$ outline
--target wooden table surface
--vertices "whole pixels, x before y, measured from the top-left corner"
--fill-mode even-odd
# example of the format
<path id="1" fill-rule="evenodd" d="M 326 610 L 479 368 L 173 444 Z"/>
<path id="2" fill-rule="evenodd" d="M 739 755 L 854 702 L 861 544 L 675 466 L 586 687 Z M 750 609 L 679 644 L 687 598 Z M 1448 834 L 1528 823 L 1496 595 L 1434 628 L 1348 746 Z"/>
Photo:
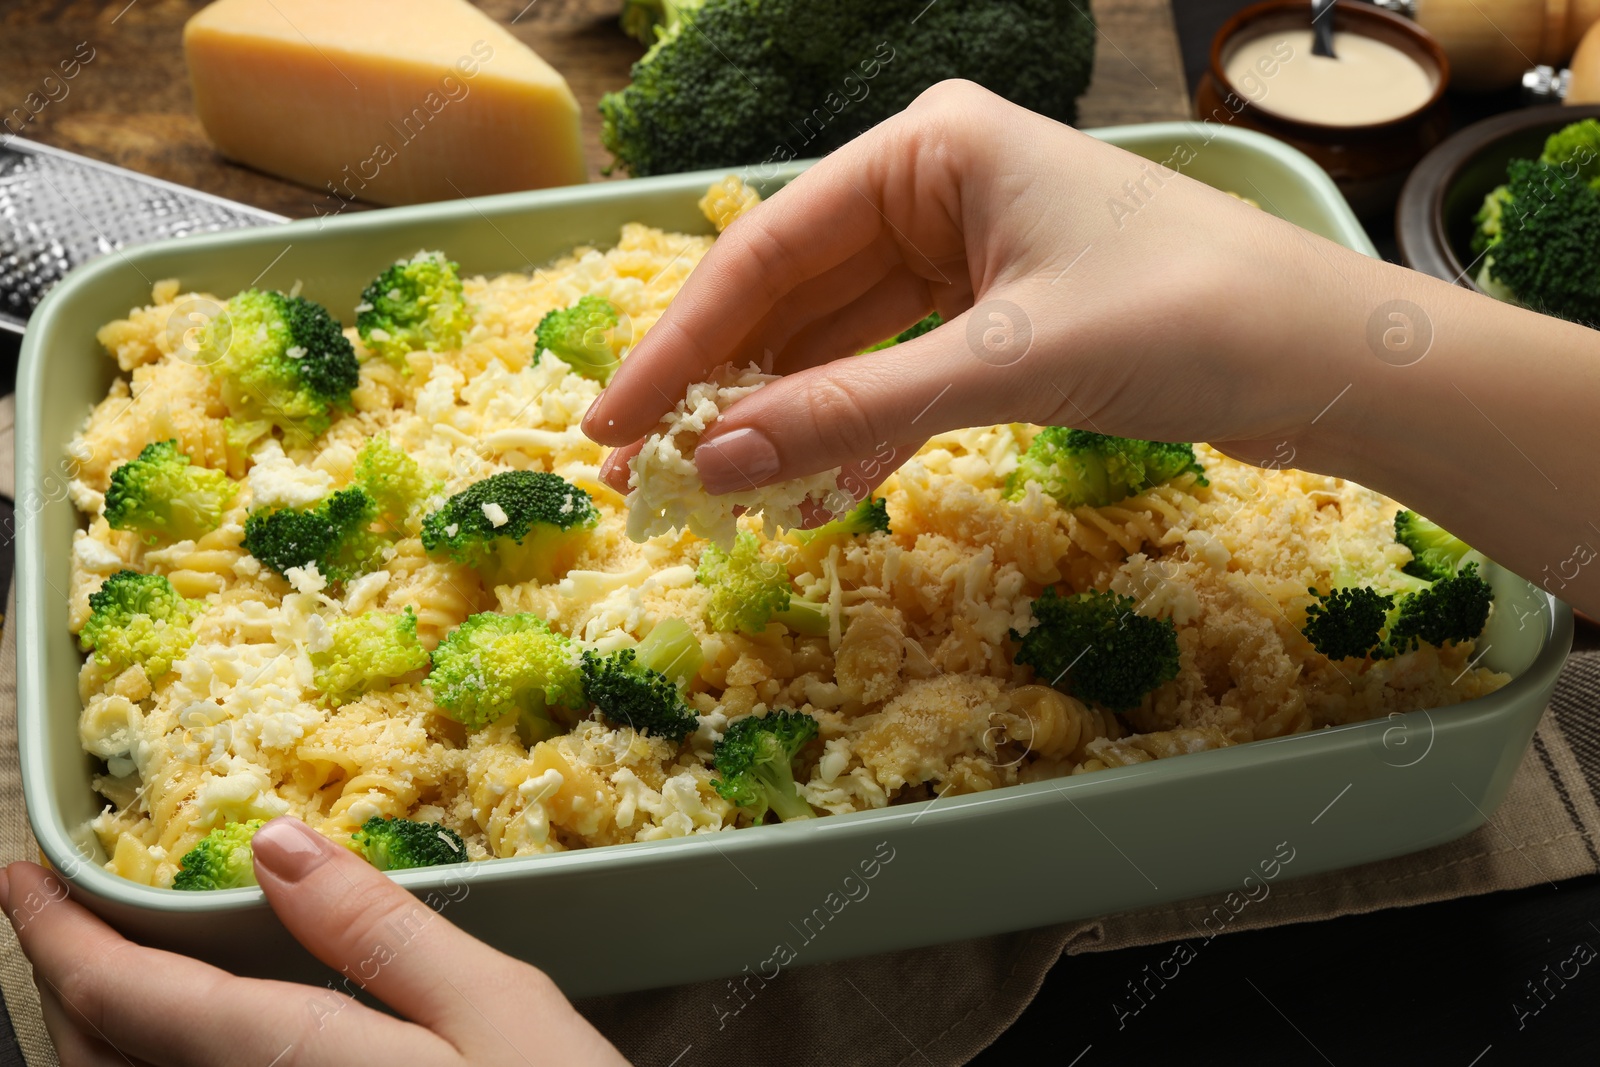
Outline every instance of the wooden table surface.
<path id="1" fill-rule="evenodd" d="M 45 78 L 60 73 L 59 63 L 93 54 L 70 81 L 50 83 L 54 96 L 20 132 L 21 136 L 289 216 L 304 217 L 327 196 L 231 163 L 214 153 L 194 114 L 180 46 L 183 23 L 203 5 L 199 0 L 3 0 L 0 4 L 0 119 L 13 113 L 32 93 L 45 100 Z M 1101 31 L 1094 82 L 1082 102 L 1080 120 L 1087 127 L 1188 117 L 1188 103 L 1177 40 L 1167 0 L 1093 0 Z M 598 179 L 609 157 L 600 145 L 597 103 L 604 93 L 624 86 L 642 48 L 617 27 L 618 0 L 479 0 L 479 6 L 557 67 L 568 80 L 582 107 L 585 152 L 591 178 Z"/>

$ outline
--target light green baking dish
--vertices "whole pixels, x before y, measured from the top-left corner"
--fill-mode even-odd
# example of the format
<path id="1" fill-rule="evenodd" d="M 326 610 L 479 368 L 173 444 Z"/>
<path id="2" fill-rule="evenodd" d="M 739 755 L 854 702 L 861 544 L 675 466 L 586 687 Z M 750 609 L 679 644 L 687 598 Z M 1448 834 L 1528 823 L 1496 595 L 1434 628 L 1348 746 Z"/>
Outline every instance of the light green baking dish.
<path id="1" fill-rule="evenodd" d="M 668 985 L 1024 928 L 1240 887 L 1248 876 L 1298 876 L 1400 854 L 1449 840 L 1480 825 L 1503 797 L 1571 645 L 1571 611 L 1517 577 L 1501 571 L 1483 662 L 1517 676 L 1503 691 L 1454 707 L 1088 775 L 884 810 L 700 837 L 400 873 L 395 878 L 470 932 L 547 970 L 573 996 Z M 105 256 L 64 279 L 35 312 L 23 343 L 18 429 L 19 733 L 28 813 L 46 858 L 70 880 L 75 897 L 133 937 L 255 974 L 321 981 L 327 974 L 283 932 L 255 889 L 186 894 L 130 884 L 108 873 L 84 824 L 96 811 L 89 760 L 77 742 L 79 656 L 66 625 L 69 544 L 79 519 L 65 497 L 64 449 L 92 403 L 103 397 L 115 368 L 93 339 L 97 326 L 149 300 L 151 281 L 167 277 L 224 295 L 254 284 L 302 291 L 336 310 L 350 308 L 378 266 L 423 247 L 445 249 L 469 271 L 493 273 L 536 265 L 580 243 L 610 244 L 625 220 L 704 233 L 695 202 L 715 174 L 695 174 L 502 196 L 191 238 Z M 1107 129 L 1098 136 L 1160 162 L 1193 154 L 1185 172 L 1370 255 L 1373 249 L 1330 180 L 1299 152 L 1254 133 L 1187 123 Z M 636 907 L 640 894 L 681 903 L 681 924 Z M 796 165 L 765 184 L 770 188 L 798 173 Z"/>

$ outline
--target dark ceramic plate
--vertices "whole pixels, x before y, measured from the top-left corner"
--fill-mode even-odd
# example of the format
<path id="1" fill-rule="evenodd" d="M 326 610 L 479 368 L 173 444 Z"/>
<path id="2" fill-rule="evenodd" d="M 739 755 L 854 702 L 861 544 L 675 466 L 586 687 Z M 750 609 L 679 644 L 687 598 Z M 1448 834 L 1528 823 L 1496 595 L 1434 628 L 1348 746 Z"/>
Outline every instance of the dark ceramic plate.
<path id="1" fill-rule="evenodd" d="M 1481 292 L 1471 279 L 1479 267 L 1470 242 L 1475 229 L 1474 218 L 1487 194 L 1505 181 L 1507 165 L 1511 159 L 1538 157 L 1548 136 L 1566 125 L 1588 118 L 1600 118 L 1600 106 L 1547 106 L 1507 112 L 1461 130 L 1427 154 L 1413 170 L 1402 191 L 1397 207 L 1396 234 L 1403 262 L 1413 269 Z"/>

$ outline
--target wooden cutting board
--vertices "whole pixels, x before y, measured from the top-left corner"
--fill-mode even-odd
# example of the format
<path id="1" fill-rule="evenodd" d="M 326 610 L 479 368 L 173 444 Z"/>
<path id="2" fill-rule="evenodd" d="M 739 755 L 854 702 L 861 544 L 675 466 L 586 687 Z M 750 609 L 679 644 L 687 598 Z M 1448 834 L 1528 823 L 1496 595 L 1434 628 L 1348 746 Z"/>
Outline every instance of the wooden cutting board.
<path id="1" fill-rule="evenodd" d="M 183 23 L 204 4 L 197 0 L 7 0 L 0 8 L 0 120 L 12 115 L 11 133 L 292 217 L 304 217 L 327 196 L 225 161 L 213 151 L 194 115 L 180 45 Z M 1081 124 L 1093 126 L 1187 118 L 1189 109 L 1178 45 L 1167 0 L 1093 0 L 1101 31 L 1094 81 L 1081 106 Z M 567 78 L 583 109 L 583 136 L 591 178 L 599 179 L 609 156 L 600 146 L 597 102 L 605 92 L 622 87 L 643 48 L 617 29 L 618 0 L 478 0 L 479 6 L 555 65 Z"/>

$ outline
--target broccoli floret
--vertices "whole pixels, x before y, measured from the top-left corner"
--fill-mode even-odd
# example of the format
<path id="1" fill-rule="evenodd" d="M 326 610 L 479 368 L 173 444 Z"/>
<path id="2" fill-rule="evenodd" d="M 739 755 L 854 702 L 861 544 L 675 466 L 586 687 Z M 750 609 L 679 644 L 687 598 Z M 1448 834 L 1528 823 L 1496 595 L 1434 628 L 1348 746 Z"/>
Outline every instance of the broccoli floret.
<path id="1" fill-rule="evenodd" d="M 211 831 L 181 858 L 179 870 L 172 884 L 172 889 L 188 891 L 229 889 L 256 885 L 251 841 L 265 820 L 256 819 L 243 822 L 231 823 Z"/>
<path id="2" fill-rule="evenodd" d="M 1438 525 L 1411 511 L 1403 510 L 1396 514 L 1394 521 L 1394 533 L 1397 541 L 1411 551 L 1413 558 L 1404 568 L 1404 573 L 1429 581 L 1436 581 L 1454 574 L 1463 556 L 1471 547 Z"/>
<path id="3" fill-rule="evenodd" d="M 731 724 L 713 750 L 713 763 L 718 776 L 712 783 L 723 798 L 750 812 L 756 822 L 761 822 L 769 808 L 783 821 L 815 817 L 814 811 L 800 795 L 793 774 L 793 761 L 803 746 L 818 736 L 818 722 L 809 715 L 781 709 L 762 717 L 749 716 Z"/>
<path id="4" fill-rule="evenodd" d="M 1493 598 L 1493 590 L 1479 574 L 1477 562 L 1467 562 L 1458 571 L 1429 584 L 1415 579 L 1398 582 L 1406 591 L 1387 593 L 1365 586 L 1341 586 L 1323 594 L 1313 588 L 1308 590 L 1318 599 L 1307 608 L 1307 621 L 1301 630 L 1314 647 L 1330 659 L 1362 658 L 1383 659 L 1417 649 L 1422 642 L 1436 646 L 1475 639 L 1485 627 Z"/>
<path id="5" fill-rule="evenodd" d="M 195 539 L 219 526 L 224 511 L 231 505 L 238 487 L 224 472 L 192 464 L 189 456 L 180 451 L 176 439 L 148 444 L 137 457 L 112 471 L 104 503 L 104 514 L 112 528 L 139 531 L 151 544 L 160 539 L 175 540 Z"/>
<path id="6" fill-rule="evenodd" d="M 421 251 L 410 260 L 399 260 L 364 289 L 357 310 L 357 329 L 365 347 L 397 366 L 409 370 L 406 354 L 419 350 L 447 351 L 458 347 L 472 323 L 457 265 L 438 252 Z"/>
<path id="7" fill-rule="evenodd" d="M 875 532 L 891 532 L 884 498 L 870 496 L 857 504 L 846 514 L 812 529 L 787 531 L 787 536 L 802 545 L 821 540 L 865 535 Z"/>
<path id="8" fill-rule="evenodd" d="M 468 857 L 463 840 L 456 832 L 443 825 L 383 816 L 372 816 L 351 836 L 350 846 L 380 871 L 403 870 L 465 861 Z"/>
<path id="9" fill-rule="evenodd" d="M 1569 125 L 1551 135 L 1547 140 L 1540 158 L 1542 163 L 1560 168 L 1566 176 L 1593 184 L 1600 180 L 1600 121 L 1590 118 Z"/>
<path id="10" fill-rule="evenodd" d="M 363 489 L 373 499 L 379 515 L 397 530 L 402 528 L 408 518 L 439 490 L 439 484 L 428 477 L 414 458 L 391 442 L 387 433 L 380 433 L 365 444 L 357 457 L 354 473 L 354 483 Z"/>
<path id="11" fill-rule="evenodd" d="M 690 627 L 681 619 L 670 618 L 660 622 L 636 648 L 621 649 L 606 656 L 589 649 L 583 653 L 582 667 L 584 694 L 609 720 L 660 736 L 677 743 L 697 728 L 697 719 L 684 700 L 680 689 L 698 672 L 703 652 Z"/>
<path id="12" fill-rule="evenodd" d="M 1502 298 L 1508 297 L 1534 310 L 1592 326 L 1600 323 L 1600 238 L 1600 191 L 1580 178 L 1567 178 L 1560 168 L 1534 160 L 1513 160 L 1509 165 L 1505 193 L 1492 192 L 1479 214 L 1478 249 L 1488 251 L 1478 278 L 1480 286 Z"/>
<path id="13" fill-rule="evenodd" d="M 652 47 L 633 67 L 631 85 L 601 99 L 602 140 L 619 166 L 638 176 L 820 156 L 909 105 L 920 92 L 946 78 L 968 78 L 1027 108 L 1064 122 L 1075 121 L 1075 101 L 1089 83 L 1096 33 L 1086 0 L 898 0 L 867 4 L 854 0 L 660 0 L 627 5 L 624 27 Z"/>
<path id="14" fill-rule="evenodd" d="M 698 581 L 712 591 L 706 614 L 707 623 L 718 632 L 762 633 L 770 621 L 776 621 L 801 634 L 819 636 L 828 633 L 829 623 L 826 606 L 794 596 L 793 586 L 784 565 L 765 556 L 759 539 L 750 531 L 739 531 L 731 554 L 709 543 L 704 550 L 696 574 Z"/>
<path id="15" fill-rule="evenodd" d="M 1045 427 L 1039 431 L 1007 480 L 1005 497 L 1014 501 L 1025 495 L 1027 482 L 1038 482 L 1043 492 L 1065 507 L 1105 506 L 1171 480 L 1188 471 L 1197 474 L 1197 484 L 1207 484 L 1190 444 L 1168 443 L 1118 437 L 1062 427 Z"/>
<path id="16" fill-rule="evenodd" d="M 559 733 L 551 717 L 551 708 L 579 709 L 585 706 L 578 650 L 567 638 L 552 631 L 544 619 L 532 614 L 503 615 L 490 612 L 473 615 L 446 636 L 431 655 L 432 668 L 425 681 L 436 704 L 452 718 L 474 731 L 515 712 L 525 738 L 531 743 Z"/>
<path id="17" fill-rule="evenodd" d="M 152 682 L 167 674 L 196 640 L 190 624 L 203 605 L 180 597 L 165 576 L 146 575 L 125 569 L 112 574 L 89 599 L 91 615 L 79 634 L 81 650 L 92 651 L 96 662 L 118 673 L 138 663 Z"/>
<path id="18" fill-rule="evenodd" d="M 1508 186 L 1500 185 L 1487 194 L 1474 220 L 1477 227 L 1473 236 L 1472 245 L 1474 253 L 1480 255 L 1500 239 L 1505 209 L 1510 200 L 1510 191 Z"/>
<path id="19" fill-rule="evenodd" d="M 547 584 L 569 569 L 600 517 L 588 494 L 555 474 L 544 472 L 514 471 L 492 475 L 449 498 L 440 509 L 425 517 L 420 535 L 425 550 L 478 569 L 496 585 L 531 580 Z"/>
<path id="20" fill-rule="evenodd" d="M 684 8 L 698 8 L 704 0 L 624 0 L 620 23 L 625 33 L 647 46 L 653 45 L 660 34 L 671 28 L 680 18 L 680 10 Z"/>
<path id="21" fill-rule="evenodd" d="M 620 363 L 614 334 L 621 321 L 618 309 L 603 297 L 590 293 L 568 308 L 549 311 L 541 320 L 535 333 L 538 352 L 550 351 L 579 374 L 603 384 L 607 383 Z"/>
<path id="22" fill-rule="evenodd" d="M 1089 592 L 1063 598 L 1048 588 L 1030 606 L 1036 625 L 1024 635 L 1012 630 L 1012 637 L 1021 643 L 1015 662 L 1031 665 L 1042 680 L 1086 702 L 1095 703 L 1113 711 L 1124 711 L 1138 706 L 1147 694 L 1176 677 L 1179 669 L 1179 649 L 1173 620 L 1137 615 L 1135 599 L 1110 592 Z"/>
<path id="23" fill-rule="evenodd" d="M 944 321 L 938 313 L 934 312 L 895 336 L 864 349 L 862 353 L 883 350 L 919 337 L 942 325 Z"/>
<path id="24" fill-rule="evenodd" d="M 1364 586 L 1348 586 L 1333 589 L 1325 594 L 1310 590 L 1319 599 L 1307 608 L 1307 620 L 1301 631 L 1315 648 L 1331 659 L 1360 658 L 1381 647 L 1383 630 L 1394 606 L 1395 596 Z"/>
<path id="25" fill-rule="evenodd" d="M 1388 631 L 1387 644 L 1391 655 L 1416 649 L 1421 642 L 1437 646 L 1476 639 L 1486 625 L 1493 598 L 1492 588 L 1479 576 L 1477 562 L 1467 562 L 1455 574 L 1439 579 L 1427 588 L 1401 597 Z"/>
<path id="26" fill-rule="evenodd" d="M 353 486 L 330 495 L 317 504 L 305 509 L 284 508 L 252 511 L 246 519 L 244 547 L 253 556 L 281 574 L 314 564 L 325 579 L 336 582 L 347 581 L 375 568 L 388 542 L 368 529 L 377 517 L 377 504 L 363 489 Z"/>
<path id="27" fill-rule="evenodd" d="M 351 344 L 326 308 L 301 297 L 251 289 L 228 300 L 227 313 L 210 321 L 200 346 L 199 358 L 223 379 L 224 398 L 233 413 L 246 420 L 265 419 L 289 431 L 313 437 L 327 429 L 334 411 L 348 407 L 350 394 L 359 379 L 359 367 Z"/>
<path id="28" fill-rule="evenodd" d="M 314 683 L 334 707 L 372 689 L 386 686 L 389 680 L 428 667 L 429 653 L 418 641 L 415 611 L 408 605 L 401 613 L 372 612 L 336 619 L 330 625 L 331 642 L 327 648 L 309 655 L 314 671 Z"/>

